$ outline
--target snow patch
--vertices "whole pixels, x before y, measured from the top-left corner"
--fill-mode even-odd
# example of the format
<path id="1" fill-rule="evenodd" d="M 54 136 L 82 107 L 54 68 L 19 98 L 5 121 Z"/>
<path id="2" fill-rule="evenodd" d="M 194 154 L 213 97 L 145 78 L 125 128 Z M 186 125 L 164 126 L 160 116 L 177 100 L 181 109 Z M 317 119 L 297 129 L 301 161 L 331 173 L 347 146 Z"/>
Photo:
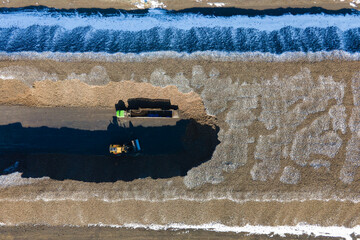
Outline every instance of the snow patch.
<path id="1" fill-rule="evenodd" d="M 48 179 L 50 179 L 49 177 L 35 178 L 22 178 L 20 172 L 16 172 L 11 174 L 5 175 L 1 175 L 0 178 L 0 188 L 2 188 L 14 186 L 27 185 L 35 183 Z"/>
<path id="2" fill-rule="evenodd" d="M 139 53 L 120 53 L 120 52 L 112 54 L 103 52 L 96 53 L 96 52 L 73 53 L 51 52 L 32 52 L 30 51 L 6 53 L 8 52 L 0 52 L 0 60 L 40 60 L 49 59 L 60 62 L 64 61 L 68 62 L 84 60 L 88 61 L 105 62 L 142 62 L 151 60 L 166 59 L 200 60 L 206 60 L 224 62 L 246 61 L 249 62 L 298 62 L 302 61 L 313 62 L 320 62 L 326 60 L 353 61 L 360 61 L 360 53 L 352 53 L 341 50 L 333 50 L 335 51 L 301 52 L 286 52 L 281 54 L 277 54 L 257 52 L 233 52 L 211 51 L 199 51 L 191 53 L 168 51 L 145 52 Z M 4 74 L 0 71 L 4 76 L 9 76 L 8 74 Z"/>
<path id="3" fill-rule="evenodd" d="M 280 178 L 280 181 L 286 184 L 297 184 L 300 180 L 301 177 L 300 172 L 299 170 L 291 166 L 286 166 L 284 169 L 282 174 Z"/>
<path id="4" fill-rule="evenodd" d="M 330 162 L 326 160 L 318 159 L 314 159 L 316 160 L 311 161 L 309 165 L 315 169 L 316 170 L 321 168 L 322 167 L 326 168 L 326 169 L 329 173 L 330 169 Z"/>
<path id="5" fill-rule="evenodd" d="M 278 235 L 285 238 L 287 234 L 296 235 L 309 235 L 328 237 L 341 237 L 350 240 L 352 239 L 351 235 L 360 233 L 360 225 L 350 228 L 345 227 L 341 226 L 325 226 L 311 225 L 304 223 L 300 223 L 294 226 L 290 226 L 286 225 L 282 226 L 268 226 L 256 225 L 234 226 L 229 226 L 219 223 L 212 223 L 197 225 L 188 225 L 180 223 L 173 223 L 165 225 L 161 225 L 155 224 L 146 225 L 138 223 L 129 223 L 122 225 L 105 224 L 102 223 L 90 224 L 87 226 L 98 226 L 103 227 L 124 228 L 141 229 L 156 230 L 154 231 L 163 230 L 202 230 L 218 232 L 224 232 L 247 233 L 250 235 L 272 235 L 270 236 Z"/>
<path id="6" fill-rule="evenodd" d="M 84 73 L 82 74 L 77 74 L 73 73 L 69 75 L 68 74 L 67 80 L 70 80 L 77 79 L 90 85 L 105 85 L 109 83 L 110 81 L 110 79 L 105 68 L 101 66 L 96 66 L 92 68 L 89 74 Z"/>
<path id="7" fill-rule="evenodd" d="M 22 66 L 10 66 L 8 67 L 0 68 L 0 79 L 9 80 L 16 79 L 21 81 L 31 87 L 35 81 L 41 81 L 46 80 L 57 81 L 58 77 L 56 73 L 52 73 L 52 74 L 45 72 L 43 72 L 34 67 Z"/>
<path id="8" fill-rule="evenodd" d="M 135 2 L 134 4 L 138 9 L 153 8 L 166 8 L 166 5 L 164 3 L 154 0 L 142 0 L 138 2 Z"/>
<path id="9" fill-rule="evenodd" d="M 225 6 L 225 3 L 216 2 L 214 3 L 207 3 L 208 5 L 217 7 L 221 7 Z"/>
<path id="10" fill-rule="evenodd" d="M 353 7 L 356 8 L 358 4 L 359 5 L 360 4 L 360 0 L 354 0 L 349 4 Z"/>
<path id="11" fill-rule="evenodd" d="M 0 79 L 6 80 L 10 80 L 15 79 L 15 77 L 11 75 L 0 75 Z"/>

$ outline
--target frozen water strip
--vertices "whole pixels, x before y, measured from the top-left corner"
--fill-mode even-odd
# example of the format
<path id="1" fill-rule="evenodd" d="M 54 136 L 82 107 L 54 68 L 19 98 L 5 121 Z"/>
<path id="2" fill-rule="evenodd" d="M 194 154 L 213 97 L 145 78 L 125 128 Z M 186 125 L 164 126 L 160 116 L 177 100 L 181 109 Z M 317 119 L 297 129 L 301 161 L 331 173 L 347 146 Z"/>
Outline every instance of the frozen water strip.
<path id="1" fill-rule="evenodd" d="M 13 27 L 9 28 L 0 28 L 0 51 L 11 52 L 33 51 L 38 52 L 50 51 L 55 52 L 101 52 L 114 53 L 118 52 L 129 53 L 135 53 L 159 51 L 193 52 L 200 51 L 249 52 L 266 52 L 279 54 L 286 52 L 308 52 L 342 50 L 350 52 L 360 52 L 360 27 L 343 31 L 334 26 L 323 28 L 316 27 L 302 28 L 296 28 L 289 26 L 269 32 L 250 28 L 215 27 L 195 27 L 188 30 L 179 29 L 175 27 L 162 28 L 161 26 L 139 31 L 109 30 L 102 30 L 96 29 L 92 26 L 84 26 L 70 30 L 60 26 L 45 26 L 33 25 L 26 28 Z"/>
<path id="2" fill-rule="evenodd" d="M 188 30 L 194 27 L 205 27 L 214 28 L 218 27 L 241 28 L 253 28 L 258 30 L 267 31 L 279 30 L 284 27 L 289 26 L 297 28 L 317 27 L 324 28 L 332 26 L 338 27 L 341 31 L 359 27 L 360 18 L 359 14 L 332 15 L 318 14 L 291 15 L 273 16 L 258 16 L 250 17 L 242 15 L 223 17 L 207 16 L 193 13 L 171 14 L 161 11 L 151 11 L 143 15 L 129 13 L 107 16 L 98 15 L 70 14 L 50 13 L 46 11 L 37 11 L 33 11 L 0 13 L 0 28 L 10 28 L 12 27 L 25 28 L 36 25 L 43 26 L 59 26 L 69 30 L 73 28 L 90 26 L 96 30 L 112 30 L 135 31 L 147 30 L 155 27 Z"/>

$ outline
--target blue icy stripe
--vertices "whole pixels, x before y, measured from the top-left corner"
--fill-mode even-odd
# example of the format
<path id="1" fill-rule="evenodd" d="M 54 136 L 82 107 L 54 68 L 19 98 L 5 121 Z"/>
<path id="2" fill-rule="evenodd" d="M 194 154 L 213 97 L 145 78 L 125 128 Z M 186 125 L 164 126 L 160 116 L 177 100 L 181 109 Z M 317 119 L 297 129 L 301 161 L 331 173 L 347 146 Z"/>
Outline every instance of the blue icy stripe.
<path id="1" fill-rule="evenodd" d="M 0 28 L 0 51 L 9 52 L 31 51 L 42 52 L 46 51 L 55 52 L 103 52 L 114 53 L 118 52 L 131 53 L 136 53 L 158 51 L 165 51 L 188 52 L 203 51 L 252 52 L 256 51 L 273 53 L 294 52 L 308 52 L 341 50 L 349 52 L 360 52 L 360 28 L 351 29 L 343 31 L 336 27 L 329 27 L 325 28 L 311 27 L 303 29 L 291 27 L 284 27 L 279 30 L 267 31 L 261 31 L 256 29 L 240 28 L 191 28 L 191 30 L 154 28 L 135 32 L 131 31 L 97 30 L 91 27 L 80 27 L 70 30 L 57 26 L 42 26 L 34 25 L 24 29 L 18 28 Z"/>

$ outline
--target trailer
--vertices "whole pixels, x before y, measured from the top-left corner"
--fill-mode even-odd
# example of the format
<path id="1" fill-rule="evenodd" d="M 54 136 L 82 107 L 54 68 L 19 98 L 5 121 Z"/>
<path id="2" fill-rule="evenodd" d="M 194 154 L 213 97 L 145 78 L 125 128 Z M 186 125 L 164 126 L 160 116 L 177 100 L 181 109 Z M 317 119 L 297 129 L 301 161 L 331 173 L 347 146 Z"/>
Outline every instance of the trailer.
<path id="1" fill-rule="evenodd" d="M 178 110 L 168 109 L 170 110 L 154 109 L 145 109 L 140 108 L 140 109 L 119 110 L 116 111 L 116 113 L 117 118 L 179 118 L 179 114 Z"/>
<path id="2" fill-rule="evenodd" d="M 128 106 L 126 107 L 124 102 L 120 100 L 115 106 L 116 110 L 116 114 L 117 118 L 179 118 L 179 111 L 177 105 L 172 105 L 169 99 L 159 99 L 137 98 L 128 99 Z"/>

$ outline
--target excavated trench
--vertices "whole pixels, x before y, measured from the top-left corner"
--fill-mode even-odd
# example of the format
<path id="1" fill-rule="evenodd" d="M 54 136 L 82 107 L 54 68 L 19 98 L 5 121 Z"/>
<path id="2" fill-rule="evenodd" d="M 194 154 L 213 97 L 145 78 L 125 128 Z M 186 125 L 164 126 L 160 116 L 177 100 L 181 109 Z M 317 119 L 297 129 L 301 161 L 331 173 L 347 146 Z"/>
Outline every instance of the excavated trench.
<path id="1" fill-rule="evenodd" d="M 22 176 L 35 178 L 47 176 L 59 180 L 70 179 L 91 182 L 114 182 L 118 180 L 130 181 L 136 179 L 150 177 L 155 179 L 186 175 L 187 171 L 210 159 L 215 148 L 218 143 L 217 136 L 217 130 L 207 125 L 201 125 L 194 120 L 184 119 L 179 121 L 173 126 L 165 126 L 149 127 L 137 126 L 123 127 L 113 123 L 109 124 L 106 131 L 99 130 L 93 131 L 64 128 L 59 129 L 46 127 L 32 128 L 25 128 L 19 123 L 0 126 L 0 134 L 3 140 L 1 146 L 2 150 L 0 155 L 2 172 L 6 174 L 12 173 L 8 166 L 17 166 L 12 170 L 23 172 Z M 135 138 L 140 139 L 142 150 L 140 156 L 113 156 L 108 153 L 108 146 L 113 143 L 123 143 Z"/>
<path id="2" fill-rule="evenodd" d="M 300 131 L 305 133 L 320 120 L 331 126 L 336 118 L 346 123 L 342 109 L 350 109 L 353 102 L 351 95 L 344 93 L 345 86 L 351 86 L 338 80 L 343 76 L 350 81 L 359 63 L 348 63 L 341 74 L 332 76 L 322 75 L 322 68 L 336 68 L 336 63 L 320 63 L 313 66 L 306 64 L 300 69 L 294 64 L 281 65 L 284 75 L 274 76 L 273 68 L 279 65 L 265 64 L 265 70 L 254 77 L 252 73 L 262 64 L 254 66 L 238 63 L 220 63 L 212 68 L 208 69 L 199 65 L 192 66 L 181 61 L 173 62 L 173 71 L 163 68 L 159 65 L 167 65 L 163 61 L 139 64 L 121 63 L 93 63 L 83 66 L 80 62 L 54 63 L 38 63 L 31 67 L 27 61 L 27 67 L 19 65 L 26 62 L 15 62 L 9 67 L 1 68 L 0 71 L 8 80 L 0 80 L 0 92 L 8 98 L 2 98 L 1 104 L 13 105 L 17 104 L 35 107 L 88 107 L 89 111 L 101 108 L 111 109 L 111 115 L 101 121 L 105 129 L 114 114 L 114 104 L 121 100 L 125 102 L 131 98 L 170 99 L 172 104 L 177 105 L 183 119 L 193 119 L 200 126 L 209 126 L 209 130 L 195 135 L 194 138 L 204 135 L 216 136 L 221 143 L 209 151 L 207 157 L 191 161 L 196 163 L 183 167 L 177 166 L 171 176 L 186 176 L 181 180 L 180 187 L 194 188 L 207 183 L 217 184 L 226 181 L 226 176 L 235 171 L 240 178 L 234 176 L 233 181 L 240 186 L 255 186 L 267 189 L 269 185 L 286 189 L 288 185 L 273 185 L 280 180 L 289 184 L 306 183 L 308 178 L 301 178 L 302 166 L 295 162 L 290 155 L 293 141 Z M 324 128 L 328 140 L 333 148 L 320 148 L 322 156 L 309 162 L 310 166 L 320 164 L 322 170 L 329 166 L 331 156 L 335 156 L 338 152 L 340 162 L 336 164 L 337 170 L 331 172 L 331 177 L 325 169 L 323 178 L 336 182 L 343 167 L 341 160 L 345 158 L 346 143 L 350 135 L 342 136 L 345 124 L 328 129 Z M 292 101 L 282 113 L 286 122 L 284 126 L 277 119 L 283 119 L 273 113 L 272 105 L 277 109 L 288 98 Z M 118 70 L 125 69 L 130 72 L 138 67 L 130 81 L 121 80 Z M 20 115 L 8 121 L 0 122 L 0 126 L 18 122 L 31 121 L 27 118 L 20 120 Z M 286 145 L 273 151 L 259 151 L 263 149 L 273 149 L 272 139 Z M 150 174 L 138 173 L 136 177 L 163 177 L 153 170 Z M 245 72 L 237 78 L 233 75 L 236 68 Z M 294 122 L 293 112 L 298 112 L 296 121 L 298 128 L 288 123 Z M 67 125 L 42 124 L 34 126 L 62 127 Z M 317 179 L 319 175 L 316 169 L 310 171 L 312 178 Z M 179 155 L 183 148 L 171 156 L 172 160 Z M 278 139 L 287 136 L 286 144 Z M 50 81 L 48 76 L 53 76 L 59 80 Z M 177 138 L 182 138 L 186 133 L 178 133 Z M 314 141 L 323 141 L 319 135 Z M 341 126 L 341 133 L 334 132 Z M 351 111 L 346 110 L 348 116 L 352 115 Z M 155 169 L 167 165 L 162 163 Z M 215 130 L 217 125 L 220 129 L 219 133 Z M 78 67 L 76 74 L 71 71 Z M 71 128 L 79 128 L 75 123 Z M 305 149 L 299 145 L 294 148 Z M 301 93 L 297 90 L 300 83 Z M 66 70 L 63 75 L 57 73 Z M 270 140 L 261 137 L 266 135 Z M 262 93 L 267 88 L 266 95 Z M 204 140 L 203 145 L 209 144 Z M 280 93 L 287 93 L 283 97 Z M 43 79 L 41 82 L 34 79 Z M 172 146 L 178 147 L 175 142 Z M 58 117 L 64 118 L 66 114 Z M 292 131 L 286 132 L 291 127 Z M 281 155 L 276 153 L 282 151 Z"/>
<path id="3" fill-rule="evenodd" d="M 205 123 L 206 117 L 204 109 L 199 112 L 195 110 L 201 107 L 195 93 L 183 94 L 172 87 L 166 89 L 140 83 L 131 83 L 145 91 L 145 96 L 149 96 L 151 92 L 158 90 L 156 96 L 169 97 L 179 110 L 183 117 L 178 120 L 169 119 L 169 124 L 164 120 L 150 118 L 132 121 L 131 119 L 125 124 L 119 124 L 115 116 L 105 120 L 103 115 L 100 120 L 93 116 L 104 110 L 95 107 L 87 110 L 83 108 L 74 108 L 73 112 L 66 111 L 62 108 L 35 108 L 21 107 L 15 111 L 9 107 L 0 121 L 0 171 L 3 176 L 17 171 L 22 173 L 22 177 L 31 178 L 49 177 L 58 180 L 69 179 L 88 182 L 115 182 L 119 180 L 128 181 L 141 178 L 169 178 L 177 176 L 185 176 L 189 170 L 211 159 L 212 154 L 219 143 L 218 136 L 219 128 L 213 123 Z M 142 151 L 139 156 L 114 156 L 109 153 L 109 145 L 125 143 L 134 139 L 140 139 Z M 52 101 L 61 87 L 67 81 L 54 83 L 38 83 L 41 87 L 31 89 L 33 96 L 37 95 L 38 99 L 51 98 L 41 104 L 48 105 L 60 102 Z M 71 80 L 66 83 L 72 85 L 83 85 L 82 92 L 77 92 L 77 96 L 66 95 L 68 101 L 80 104 L 72 99 L 80 95 L 84 96 L 88 90 L 105 93 L 102 97 L 113 89 L 107 85 L 102 87 L 90 87 L 89 85 Z M 99 99 L 96 95 L 88 94 L 89 98 L 85 101 L 90 101 L 94 104 L 100 105 L 95 101 Z M 79 119 L 91 118 L 85 123 L 76 123 Z M 126 98 L 114 105 L 117 109 Z M 124 83 L 113 83 L 113 85 L 124 85 Z M 205 115 L 205 117 L 199 119 L 198 115 Z M 92 115 L 83 115 L 90 111 Z M 69 127 L 74 125 L 82 128 Z M 135 103 L 129 101 L 129 106 Z M 132 96 L 140 96 L 136 93 Z M 111 110 L 115 114 L 115 109 Z M 92 129 L 96 125 L 97 129 Z M 39 94 L 43 96 L 39 98 Z"/>

